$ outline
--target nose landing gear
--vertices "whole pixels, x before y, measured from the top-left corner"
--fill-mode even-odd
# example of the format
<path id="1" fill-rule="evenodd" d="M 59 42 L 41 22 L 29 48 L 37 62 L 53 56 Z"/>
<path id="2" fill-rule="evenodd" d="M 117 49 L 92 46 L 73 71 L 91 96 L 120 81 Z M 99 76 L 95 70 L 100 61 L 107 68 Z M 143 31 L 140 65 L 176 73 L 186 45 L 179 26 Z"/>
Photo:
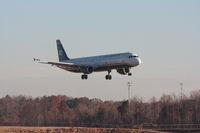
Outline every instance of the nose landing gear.
<path id="1" fill-rule="evenodd" d="M 132 72 L 131 74 L 129 71 L 128 76 L 132 76 Z"/>

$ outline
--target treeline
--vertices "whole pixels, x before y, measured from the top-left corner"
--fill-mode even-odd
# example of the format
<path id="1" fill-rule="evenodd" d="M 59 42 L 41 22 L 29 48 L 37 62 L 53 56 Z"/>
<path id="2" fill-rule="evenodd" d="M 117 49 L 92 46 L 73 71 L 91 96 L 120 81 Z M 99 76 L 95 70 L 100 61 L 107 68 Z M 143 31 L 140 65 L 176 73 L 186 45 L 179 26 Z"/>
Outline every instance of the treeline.
<path id="1" fill-rule="evenodd" d="M 59 96 L 45 96 L 38 98 L 34 98 L 29 97 L 21 96 L 12 97 L 8 95 L 0 99 L 0 125 L 10 125 L 33 126 L 79 126 L 112 127 L 114 126 L 119 127 L 126 126 L 131 127 L 135 125 L 148 124 L 200 124 L 200 90 L 191 92 L 189 97 L 184 96 L 168 95 L 163 95 L 158 101 L 155 97 L 151 98 L 149 102 L 145 102 L 142 98 L 133 97 L 129 104 L 128 101 L 113 102 L 115 101 L 102 101 L 98 99 L 89 99 L 85 97 L 79 98 L 73 98 L 65 96 L 57 95 Z"/>

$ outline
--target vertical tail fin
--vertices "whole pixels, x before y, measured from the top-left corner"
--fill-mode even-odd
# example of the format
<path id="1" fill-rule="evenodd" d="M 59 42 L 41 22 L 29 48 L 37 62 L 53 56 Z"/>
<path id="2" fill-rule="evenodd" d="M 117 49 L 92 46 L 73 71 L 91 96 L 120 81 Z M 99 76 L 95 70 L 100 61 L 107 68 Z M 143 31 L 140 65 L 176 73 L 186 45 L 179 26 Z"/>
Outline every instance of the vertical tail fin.
<path id="1" fill-rule="evenodd" d="M 57 45 L 58 55 L 59 61 L 69 60 L 69 59 L 62 45 L 60 40 L 56 40 Z"/>

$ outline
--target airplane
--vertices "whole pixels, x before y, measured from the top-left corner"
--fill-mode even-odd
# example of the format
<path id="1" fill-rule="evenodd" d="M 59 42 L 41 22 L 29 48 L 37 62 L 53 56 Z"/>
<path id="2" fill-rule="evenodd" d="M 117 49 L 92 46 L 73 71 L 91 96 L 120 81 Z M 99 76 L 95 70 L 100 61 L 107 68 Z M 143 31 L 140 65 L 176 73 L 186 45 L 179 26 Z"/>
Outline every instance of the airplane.
<path id="1" fill-rule="evenodd" d="M 131 68 L 137 66 L 141 64 L 141 60 L 137 54 L 133 54 L 129 52 L 124 53 L 110 54 L 106 55 L 94 56 L 78 58 L 70 59 L 67 55 L 64 49 L 60 40 L 56 40 L 57 45 L 58 57 L 59 61 L 57 62 L 52 61 L 46 62 L 38 62 L 41 63 L 46 64 L 50 64 L 57 67 L 65 70 L 68 71 L 76 73 L 83 73 L 81 77 L 81 79 L 88 79 L 88 74 L 90 74 L 94 72 L 98 72 L 107 71 L 108 73 L 105 77 L 106 80 L 111 80 L 112 78 L 112 76 L 110 74 L 113 69 L 117 69 L 116 70 L 119 74 L 131 76 L 132 74 L 130 71 Z"/>

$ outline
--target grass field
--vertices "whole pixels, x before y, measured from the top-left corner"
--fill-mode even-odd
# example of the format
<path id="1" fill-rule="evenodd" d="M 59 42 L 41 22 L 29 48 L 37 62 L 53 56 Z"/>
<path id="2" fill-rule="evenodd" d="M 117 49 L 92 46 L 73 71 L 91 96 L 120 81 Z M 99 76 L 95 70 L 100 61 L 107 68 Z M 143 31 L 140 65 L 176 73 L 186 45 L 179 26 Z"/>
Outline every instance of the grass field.
<path id="1" fill-rule="evenodd" d="M 162 132 L 149 130 L 135 129 L 129 129 L 111 128 L 93 128 L 71 127 L 11 127 L 13 126 L 9 127 L 4 126 L 0 127 L 0 133 L 160 133 Z"/>

